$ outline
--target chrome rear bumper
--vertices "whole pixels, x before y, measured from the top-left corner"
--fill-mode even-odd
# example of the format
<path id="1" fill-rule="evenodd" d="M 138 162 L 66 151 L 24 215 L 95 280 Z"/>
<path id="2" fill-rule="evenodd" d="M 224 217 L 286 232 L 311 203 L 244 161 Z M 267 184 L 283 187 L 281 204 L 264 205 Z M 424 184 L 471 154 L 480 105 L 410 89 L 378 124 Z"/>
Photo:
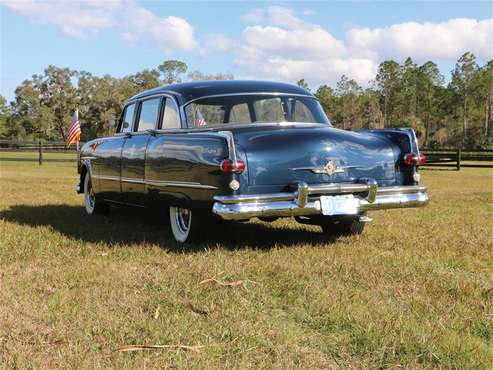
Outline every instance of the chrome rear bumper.
<path id="1" fill-rule="evenodd" d="M 241 220 L 256 217 L 263 217 L 276 216 L 280 217 L 291 216 L 299 216 L 322 215 L 320 196 L 327 195 L 353 194 L 358 201 L 357 213 L 373 210 L 415 207 L 425 206 L 429 200 L 426 187 L 421 185 L 407 186 L 395 186 L 378 188 L 376 180 L 368 179 L 361 183 L 309 185 L 299 182 L 297 191 L 293 192 L 251 195 L 216 196 L 212 211 L 224 220 Z"/>

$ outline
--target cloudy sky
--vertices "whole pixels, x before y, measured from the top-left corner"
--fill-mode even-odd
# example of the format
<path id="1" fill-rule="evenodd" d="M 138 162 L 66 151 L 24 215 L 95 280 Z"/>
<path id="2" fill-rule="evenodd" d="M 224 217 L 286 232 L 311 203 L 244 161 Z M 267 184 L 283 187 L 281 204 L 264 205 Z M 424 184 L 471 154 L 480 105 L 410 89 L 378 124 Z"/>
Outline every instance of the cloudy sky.
<path id="1" fill-rule="evenodd" d="M 191 70 L 198 69 L 206 73 L 231 72 L 238 78 L 271 79 L 294 82 L 304 77 L 313 87 L 323 83 L 334 84 L 343 73 L 365 85 L 374 77 L 380 61 L 390 58 L 402 61 L 409 55 L 419 63 L 429 60 L 436 61 L 445 75 L 449 74 L 457 58 L 466 51 L 472 51 L 482 62 L 493 58 L 493 6 L 491 1 L 455 1 L 413 2 L 355 1 L 215 2 L 195 1 L 171 2 L 124 0 L 50 1 L 32 0 L 0 0 L 0 94 L 12 100 L 15 87 L 23 80 L 35 73 L 39 73 L 50 64 L 88 71 L 100 75 L 108 73 L 117 76 L 123 76 L 147 68 L 154 68 L 165 59 L 179 59 L 185 61 Z"/>

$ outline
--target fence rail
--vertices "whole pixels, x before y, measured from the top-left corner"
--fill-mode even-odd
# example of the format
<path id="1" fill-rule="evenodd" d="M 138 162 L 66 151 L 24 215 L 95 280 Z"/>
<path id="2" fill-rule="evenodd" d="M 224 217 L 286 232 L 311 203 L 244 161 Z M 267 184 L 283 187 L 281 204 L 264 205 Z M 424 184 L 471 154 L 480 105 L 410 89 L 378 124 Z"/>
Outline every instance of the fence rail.
<path id="1" fill-rule="evenodd" d="M 462 167 L 485 168 L 493 168 L 493 163 L 484 164 L 486 163 L 468 163 L 471 162 L 493 162 L 493 150 L 472 150 L 452 149 L 434 149 L 424 148 L 420 150 L 426 157 L 426 167 L 455 167 L 455 169 L 459 171 Z"/>
<path id="2" fill-rule="evenodd" d="M 493 168 L 493 150 L 486 150 L 438 149 L 424 148 L 420 150 L 427 158 L 425 167 L 447 167 L 459 170 L 463 167 Z M 67 148 L 64 142 L 21 141 L 4 140 L 0 140 L 0 152 L 33 152 L 37 153 L 37 158 L 33 157 L 15 157 L 1 156 L 0 161 L 37 161 L 41 166 L 43 162 L 72 162 L 76 161 L 76 157 L 68 158 L 45 158 L 44 153 L 55 153 L 76 154 L 77 150 L 76 144 Z M 469 163 L 471 162 L 481 162 L 479 163 Z M 83 142 L 78 145 L 82 146 Z M 480 163 L 482 162 L 490 162 L 488 163 Z"/>

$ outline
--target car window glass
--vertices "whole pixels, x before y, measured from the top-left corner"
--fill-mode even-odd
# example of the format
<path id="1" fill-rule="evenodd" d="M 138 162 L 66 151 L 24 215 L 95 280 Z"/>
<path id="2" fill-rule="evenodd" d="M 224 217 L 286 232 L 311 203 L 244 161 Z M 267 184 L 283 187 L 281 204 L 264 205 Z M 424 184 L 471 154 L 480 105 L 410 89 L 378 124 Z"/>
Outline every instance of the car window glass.
<path id="1" fill-rule="evenodd" d="M 249 94 L 233 94 L 235 95 L 213 96 L 195 100 L 185 105 L 185 115 L 187 126 L 191 128 L 199 128 L 212 125 L 262 123 L 289 122 L 305 122 L 330 124 L 320 104 L 315 98 L 307 96 L 272 96 Z"/>
<path id="2" fill-rule="evenodd" d="M 225 110 L 224 106 L 220 105 L 191 104 L 186 108 L 187 121 L 190 122 L 192 127 L 203 127 L 216 124 L 224 124 L 224 118 Z"/>
<path id="3" fill-rule="evenodd" d="M 291 105 L 292 117 L 292 121 L 295 122 L 315 122 L 313 115 L 310 110 L 304 103 L 299 100 L 292 100 Z"/>
<path id="4" fill-rule="evenodd" d="M 282 106 L 282 102 L 280 98 L 267 98 L 269 99 L 255 100 L 254 107 L 256 115 L 256 122 L 280 122 L 285 121 L 283 108 Z"/>
<path id="5" fill-rule="evenodd" d="M 138 131 L 144 131 L 154 129 L 159 113 L 159 109 L 161 98 L 155 98 L 153 99 L 144 100 L 141 104 L 141 108 L 138 127 Z"/>
<path id="6" fill-rule="evenodd" d="M 123 118 L 120 132 L 130 132 L 132 129 L 132 124 L 135 108 L 135 103 L 129 105 L 125 108 L 125 112 Z"/>
<path id="7" fill-rule="evenodd" d="M 251 119 L 250 114 L 247 103 L 241 103 L 243 104 L 238 104 L 233 106 L 230 112 L 230 115 L 229 122 L 240 123 L 251 123 Z"/>
<path id="8" fill-rule="evenodd" d="M 163 117 L 162 128 L 165 129 L 180 128 L 181 126 L 176 104 L 171 98 L 167 98 L 166 101 L 164 113 Z"/>

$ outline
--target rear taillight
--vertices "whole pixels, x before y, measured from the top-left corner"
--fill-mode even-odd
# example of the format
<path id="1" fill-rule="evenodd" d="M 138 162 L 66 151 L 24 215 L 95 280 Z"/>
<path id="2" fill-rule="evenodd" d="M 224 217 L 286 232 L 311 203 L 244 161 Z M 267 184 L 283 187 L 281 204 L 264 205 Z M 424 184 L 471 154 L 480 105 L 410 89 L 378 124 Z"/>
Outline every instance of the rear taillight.
<path id="1" fill-rule="evenodd" d="M 236 173 L 241 174 L 245 169 L 245 163 L 241 160 L 237 160 L 237 162 L 236 167 L 231 159 L 226 159 L 221 162 L 220 167 L 221 171 L 224 173 Z"/>
<path id="2" fill-rule="evenodd" d="M 414 166 L 418 163 L 418 158 L 416 154 L 412 153 L 409 153 L 404 156 L 404 164 L 409 167 Z"/>
<path id="3" fill-rule="evenodd" d="M 419 165 L 417 166 L 421 166 L 424 165 L 426 161 L 426 157 L 422 154 L 420 152 L 419 156 L 414 153 L 409 153 L 404 156 L 404 164 L 409 167 Z"/>

